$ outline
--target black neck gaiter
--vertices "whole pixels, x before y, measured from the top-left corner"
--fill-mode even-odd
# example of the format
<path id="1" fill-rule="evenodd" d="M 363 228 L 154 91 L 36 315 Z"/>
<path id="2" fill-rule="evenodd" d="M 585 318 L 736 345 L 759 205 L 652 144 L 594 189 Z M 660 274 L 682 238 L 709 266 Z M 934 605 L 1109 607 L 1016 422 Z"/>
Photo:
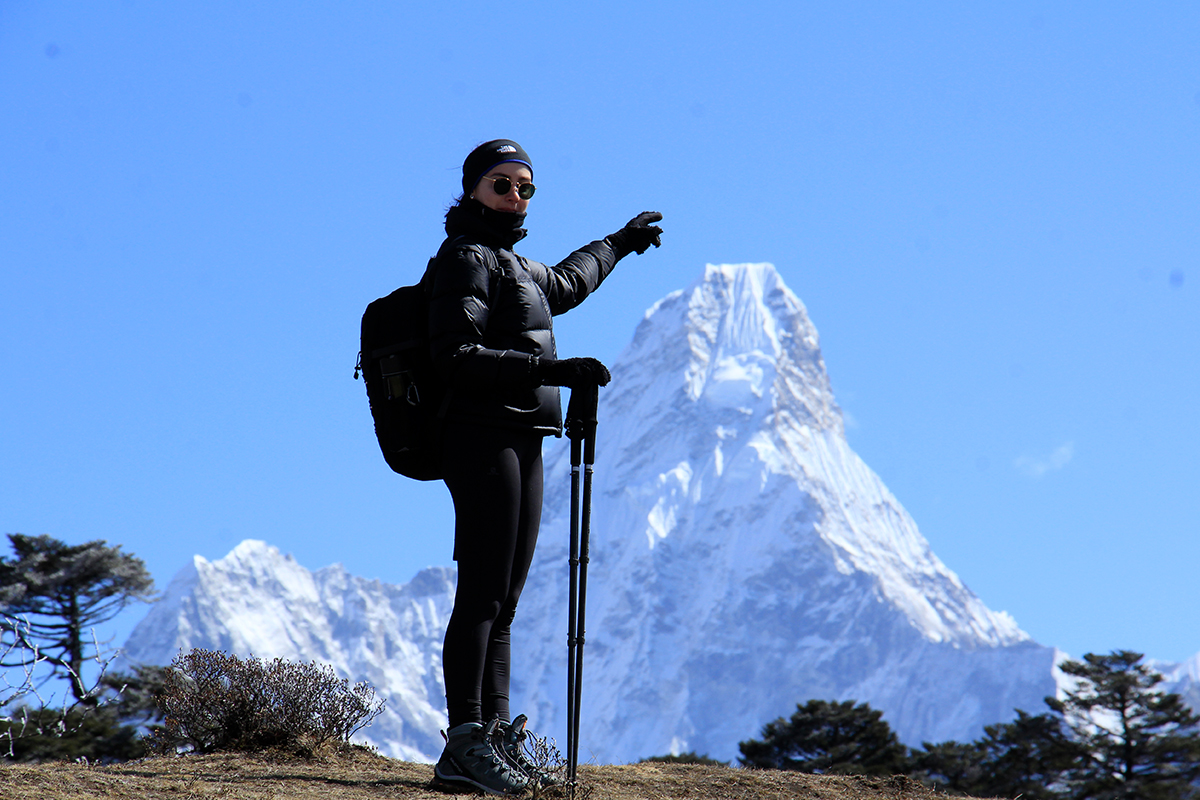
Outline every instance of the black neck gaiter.
<path id="1" fill-rule="evenodd" d="M 495 210 L 487 207 L 472 198 L 465 198 L 446 212 L 445 227 L 448 237 L 465 236 L 487 246 L 510 249 L 528 233 L 522 226 L 526 215 Z"/>

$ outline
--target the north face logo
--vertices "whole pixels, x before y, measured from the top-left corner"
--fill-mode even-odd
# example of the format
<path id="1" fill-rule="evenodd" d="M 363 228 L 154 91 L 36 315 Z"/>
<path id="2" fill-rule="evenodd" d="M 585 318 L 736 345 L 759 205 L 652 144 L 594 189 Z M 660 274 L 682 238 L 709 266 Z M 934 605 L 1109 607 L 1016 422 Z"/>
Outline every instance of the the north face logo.
<path id="1" fill-rule="evenodd" d="M 502 145 L 497 149 L 497 153 L 513 153 L 517 152 L 515 147 L 511 145 Z"/>

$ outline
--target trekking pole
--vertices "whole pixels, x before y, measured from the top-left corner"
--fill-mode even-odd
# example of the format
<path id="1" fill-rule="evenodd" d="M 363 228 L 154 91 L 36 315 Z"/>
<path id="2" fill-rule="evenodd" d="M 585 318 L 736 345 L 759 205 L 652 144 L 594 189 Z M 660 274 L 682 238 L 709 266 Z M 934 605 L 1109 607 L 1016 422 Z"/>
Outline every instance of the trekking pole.
<path id="1" fill-rule="evenodd" d="M 570 569 L 567 682 L 567 733 L 568 787 L 573 798 L 577 775 L 584 644 L 587 576 L 589 553 L 591 494 L 593 467 L 595 456 L 595 437 L 598 397 L 598 386 L 592 385 L 573 389 L 568 406 L 566 425 L 567 434 L 571 441 L 571 509 L 569 565 Z M 581 499 L 580 484 L 581 454 L 584 467 Z"/>

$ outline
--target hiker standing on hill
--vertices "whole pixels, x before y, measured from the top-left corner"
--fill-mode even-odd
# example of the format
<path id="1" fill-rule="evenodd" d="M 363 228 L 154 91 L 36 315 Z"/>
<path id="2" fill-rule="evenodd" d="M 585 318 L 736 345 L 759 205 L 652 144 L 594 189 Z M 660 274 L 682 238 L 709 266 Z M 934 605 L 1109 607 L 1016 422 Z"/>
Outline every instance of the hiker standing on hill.
<path id="1" fill-rule="evenodd" d="M 511 248 L 527 234 L 522 226 L 534 191 L 532 159 L 518 143 L 501 138 L 478 146 L 467 156 L 462 169 L 462 194 L 446 213 L 446 239 L 430 272 L 429 335 L 434 363 L 449 392 L 442 432 L 441 469 L 455 506 L 454 558 L 459 569 L 455 601 L 445 638 L 443 664 L 449 722 L 448 741 L 434 773 L 441 782 L 497 793 L 520 791 L 534 781 L 548 780 L 520 752 L 526 718 L 509 716 L 510 629 L 536 546 L 542 505 L 542 438 L 563 433 L 559 387 L 605 386 L 611 378 L 608 369 L 595 358 L 557 358 L 550 319 L 580 304 L 626 255 L 659 245 L 661 213 L 644 211 L 617 232 L 577 250 L 553 267 L 517 256 Z"/>

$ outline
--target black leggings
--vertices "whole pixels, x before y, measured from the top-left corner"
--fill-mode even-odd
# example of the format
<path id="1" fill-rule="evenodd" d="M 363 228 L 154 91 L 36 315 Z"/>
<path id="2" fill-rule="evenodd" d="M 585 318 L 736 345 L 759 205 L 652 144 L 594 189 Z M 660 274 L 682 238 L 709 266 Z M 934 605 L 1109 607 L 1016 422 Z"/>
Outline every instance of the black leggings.
<path id="1" fill-rule="evenodd" d="M 443 671 L 450 727 L 497 718 L 510 723 L 509 696 L 511 656 L 510 634 L 517 603 L 528 574 L 538 535 L 542 502 L 542 435 L 526 431 L 448 424 L 444 433 L 442 467 L 445 482 L 453 498 L 456 516 L 454 555 L 458 567 L 457 590 L 443 648 Z"/>

